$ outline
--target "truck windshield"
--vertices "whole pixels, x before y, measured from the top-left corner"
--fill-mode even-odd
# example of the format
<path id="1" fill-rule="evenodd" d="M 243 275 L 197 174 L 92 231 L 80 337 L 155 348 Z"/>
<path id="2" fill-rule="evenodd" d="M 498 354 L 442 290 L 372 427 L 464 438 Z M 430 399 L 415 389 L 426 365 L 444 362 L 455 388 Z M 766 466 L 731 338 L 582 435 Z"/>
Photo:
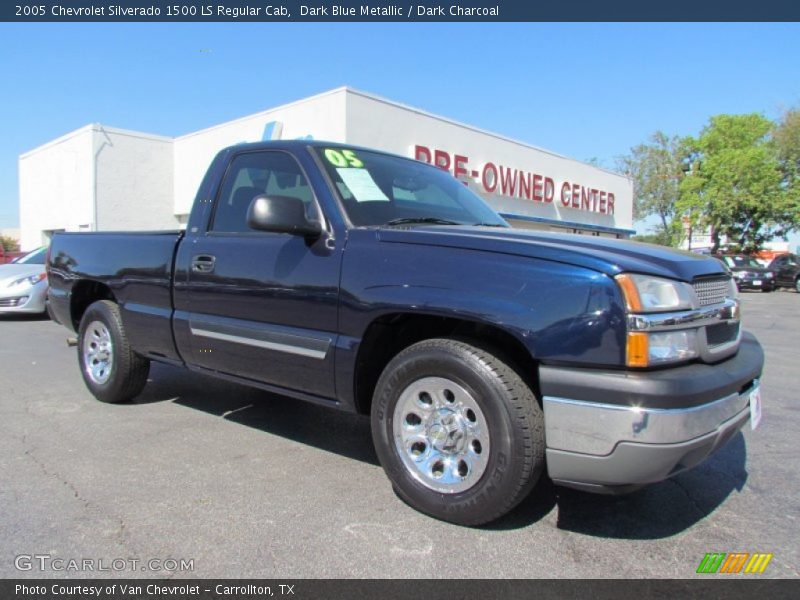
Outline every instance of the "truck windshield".
<path id="1" fill-rule="evenodd" d="M 446 171 L 409 159 L 379 153 L 340 147 L 320 148 L 316 150 L 341 199 L 350 221 L 356 226 L 402 225 L 416 223 L 435 225 L 479 225 L 507 227 L 506 222 L 478 196 Z"/>

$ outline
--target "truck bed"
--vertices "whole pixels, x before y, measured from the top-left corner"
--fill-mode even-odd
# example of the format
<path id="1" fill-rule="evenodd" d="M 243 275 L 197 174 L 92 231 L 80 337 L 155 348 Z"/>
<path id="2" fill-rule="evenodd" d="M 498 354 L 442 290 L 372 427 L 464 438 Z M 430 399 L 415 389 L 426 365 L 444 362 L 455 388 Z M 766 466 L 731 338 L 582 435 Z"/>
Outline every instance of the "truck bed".
<path id="1" fill-rule="evenodd" d="M 51 311 L 55 320 L 75 330 L 78 325 L 75 318 L 88 292 L 99 286 L 105 289 L 120 306 L 124 323 L 133 347 L 143 354 L 169 359 L 180 360 L 172 338 L 170 319 L 172 315 L 172 285 L 175 251 L 184 231 L 56 233 L 50 246 L 49 273 Z"/>

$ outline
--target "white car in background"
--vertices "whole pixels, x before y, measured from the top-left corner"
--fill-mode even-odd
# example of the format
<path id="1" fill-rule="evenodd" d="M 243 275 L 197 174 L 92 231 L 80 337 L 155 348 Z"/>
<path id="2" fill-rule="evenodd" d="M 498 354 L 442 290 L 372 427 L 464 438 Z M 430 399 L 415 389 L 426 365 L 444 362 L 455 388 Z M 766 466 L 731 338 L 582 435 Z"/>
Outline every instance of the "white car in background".
<path id="1" fill-rule="evenodd" d="M 42 314 L 46 313 L 46 299 L 48 284 L 45 269 L 47 247 L 42 247 L 19 258 L 10 264 L 0 265 L 0 314 L 7 313 L 27 313 Z"/>

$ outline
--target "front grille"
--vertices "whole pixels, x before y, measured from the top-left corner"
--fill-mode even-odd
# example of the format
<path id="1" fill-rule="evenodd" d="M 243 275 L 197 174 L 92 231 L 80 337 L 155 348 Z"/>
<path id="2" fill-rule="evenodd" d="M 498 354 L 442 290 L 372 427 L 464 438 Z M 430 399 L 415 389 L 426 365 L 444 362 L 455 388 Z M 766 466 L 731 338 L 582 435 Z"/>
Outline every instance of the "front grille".
<path id="1" fill-rule="evenodd" d="M 700 306 L 705 306 L 722 303 L 728 294 L 730 289 L 729 284 L 730 278 L 726 277 L 720 277 L 722 278 L 704 279 L 696 280 L 692 285 L 699 301 Z"/>
<path id="2" fill-rule="evenodd" d="M 722 323 L 711 325 L 706 328 L 707 342 L 710 347 L 717 346 L 734 341 L 738 336 L 740 324 L 737 322 L 732 323 Z"/>
<path id="3" fill-rule="evenodd" d="M 24 297 L 6 298 L 0 299 L 0 308 L 11 308 L 19 306 L 27 302 L 28 298 L 27 296 L 22 296 Z"/>

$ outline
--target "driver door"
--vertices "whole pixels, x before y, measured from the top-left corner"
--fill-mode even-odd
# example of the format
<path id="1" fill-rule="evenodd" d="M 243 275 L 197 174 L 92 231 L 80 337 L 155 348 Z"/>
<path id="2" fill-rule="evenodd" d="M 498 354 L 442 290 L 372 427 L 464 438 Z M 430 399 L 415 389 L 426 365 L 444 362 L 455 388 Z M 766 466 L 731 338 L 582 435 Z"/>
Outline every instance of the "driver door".
<path id="1" fill-rule="evenodd" d="M 335 396 L 333 361 L 336 333 L 339 272 L 342 258 L 340 247 L 331 247 L 325 234 L 314 240 L 297 235 L 250 230 L 246 223 L 247 210 L 254 197 L 260 194 L 290 196 L 302 199 L 309 217 L 322 221 L 319 206 L 302 168 L 292 155 L 283 151 L 242 152 L 233 158 L 223 180 L 208 230 L 193 239 L 190 250 L 180 258 L 186 262 L 187 282 L 184 292 L 189 311 L 188 315 L 192 364 L 206 369 L 329 398 Z"/>

